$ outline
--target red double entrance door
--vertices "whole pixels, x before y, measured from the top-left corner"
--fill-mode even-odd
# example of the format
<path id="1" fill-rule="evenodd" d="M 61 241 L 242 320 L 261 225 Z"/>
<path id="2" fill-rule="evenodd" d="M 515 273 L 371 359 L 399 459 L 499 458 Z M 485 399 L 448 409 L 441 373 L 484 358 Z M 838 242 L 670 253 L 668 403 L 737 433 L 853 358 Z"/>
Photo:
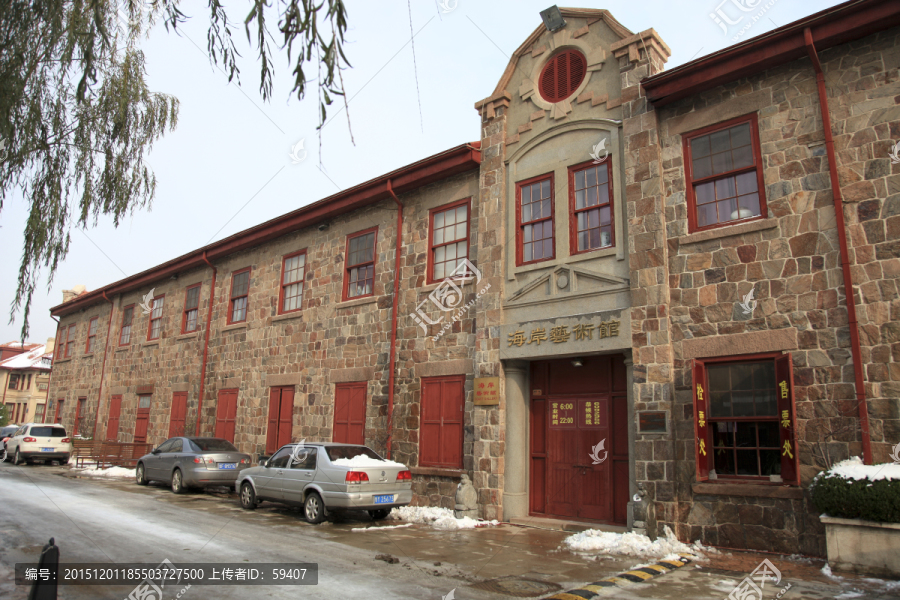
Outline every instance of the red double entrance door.
<path id="1" fill-rule="evenodd" d="M 615 524 L 626 524 L 629 486 L 626 372 L 623 357 L 618 356 L 595 356 L 580 359 L 582 366 L 574 366 L 571 359 L 531 363 L 531 472 L 530 506 L 531 514 L 592 520 Z"/>

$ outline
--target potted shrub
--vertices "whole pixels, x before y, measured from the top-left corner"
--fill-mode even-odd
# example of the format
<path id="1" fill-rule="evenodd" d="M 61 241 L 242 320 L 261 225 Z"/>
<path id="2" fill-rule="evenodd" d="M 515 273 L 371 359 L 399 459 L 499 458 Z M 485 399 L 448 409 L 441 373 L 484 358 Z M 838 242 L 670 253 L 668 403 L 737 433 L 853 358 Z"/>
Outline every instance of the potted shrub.
<path id="1" fill-rule="evenodd" d="M 882 576 L 900 576 L 900 479 L 900 464 L 864 465 L 857 456 L 818 474 L 810 486 L 811 501 L 820 513 L 820 520 L 825 525 L 828 563 L 835 568 Z"/>

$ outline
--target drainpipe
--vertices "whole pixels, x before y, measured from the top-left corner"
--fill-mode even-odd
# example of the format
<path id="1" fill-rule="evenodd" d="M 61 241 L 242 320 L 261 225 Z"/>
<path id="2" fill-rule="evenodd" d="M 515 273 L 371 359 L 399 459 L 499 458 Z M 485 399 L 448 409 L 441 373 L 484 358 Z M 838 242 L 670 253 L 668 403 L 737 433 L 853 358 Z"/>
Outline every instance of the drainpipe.
<path id="1" fill-rule="evenodd" d="M 53 372 L 52 361 L 51 366 L 50 374 L 48 377 L 47 397 L 45 401 L 45 408 L 44 417 L 42 422 L 46 423 L 49 410 L 49 403 L 52 379 Z M 59 319 L 57 319 L 51 314 L 51 319 L 57 322 L 57 326 L 54 341 L 54 350 L 53 348 L 54 360 L 56 358 L 58 351 L 57 345 L 59 341 Z M 5 389 L 4 391 L 4 400 L 5 398 Z"/>
<path id="2" fill-rule="evenodd" d="M 391 459 L 392 427 L 394 397 L 397 331 L 400 275 L 401 271 L 401 259 L 403 212 L 404 206 L 394 192 L 389 178 L 387 184 L 387 190 L 397 205 L 398 209 L 397 223 L 395 236 L 396 242 L 394 278 L 394 286 L 392 306 L 390 347 L 388 411 L 387 428 L 386 457 Z"/>
<path id="3" fill-rule="evenodd" d="M 102 399 L 102 392 L 105 370 L 105 365 L 107 357 L 111 331 L 111 326 L 114 309 L 114 303 L 108 298 L 104 289 L 102 296 L 106 301 L 110 303 L 110 313 L 108 321 L 108 326 L 107 335 L 105 341 L 104 355 L 102 364 L 99 388 L 98 391 L 98 402 L 95 414 L 94 428 L 92 434 L 92 439 L 96 440 L 97 427 L 98 423 L 100 406 Z M 48 386 L 48 394 L 49 392 L 49 384 Z"/>
<path id="4" fill-rule="evenodd" d="M 811 30 L 807 26 L 804 30 L 804 40 L 815 71 L 823 123 L 825 140 L 837 227 L 851 341 L 851 349 L 854 371 L 856 396 L 861 427 L 864 460 L 865 464 L 873 464 L 868 412 L 863 376 L 860 344 L 856 306 L 849 260 L 846 229 L 844 219 L 842 194 L 838 176 L 830 116 L 824 76 L 817 52 L 814 45 Z"/>
<path id="5" fill-rule="evenodd" d="M 202 257 L 204 261 L 212 270 L 212 278 L 206 327 L 201 369 L 201 375 L 198 398 L 197 419 L 195 435 L 200 436 L 201 414 L 208 353 L 208 347 L 211 319 L 214 303 L 217 269 L 207 258 L 207 252 L 204 251 Z"/>

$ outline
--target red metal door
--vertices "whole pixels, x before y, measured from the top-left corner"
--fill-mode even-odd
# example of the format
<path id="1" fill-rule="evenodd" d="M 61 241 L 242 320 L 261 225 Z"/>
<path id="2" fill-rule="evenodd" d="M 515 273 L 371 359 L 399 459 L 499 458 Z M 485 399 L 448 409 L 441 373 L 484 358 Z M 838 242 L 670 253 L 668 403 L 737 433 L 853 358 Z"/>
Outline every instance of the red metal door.
<path id="1" fill-rule="evenodd" d="M 422 399 L 420 405 L 421 415 L 420 438 L 420 466 L 427 466 L 459 469 L 463 467 L 462 457 L 463 435 L 463 415 L 465 374 L 455 376 L 422 378 Z"/>
<path id="2" fill-rule="evenodd" d="M 140 395 L 139 400 L 135 428 L 133 439 L 134 443 L 142 443 L 146 442 L 149 424 L 149 420 L 151 397 L 150 395 Z"/>
<path id="3" fill-rule="evenodd" d="M 225 439 L 233 443 L 235 434 L 236 407 L 238 395 L 238 390 L 234 389 L 227 390 L 219 390 L 216 419 L 215 437 Z"/>
<path id="4" fill-rule="evenodd" d="M 354 382 L 335 384 L 335 399 L 333 437 L 334 442 L 354 444 L 365 444 L 365 438 L 366 396 L 367 382 Z"/>
<path id="5" fill-rule="evenodd" d="M 83 398 L 78 398 L 76 406 L 76 411 L 73 428 L 72 432 L 73 436 L 77 436 L 81 433 L 79 431 L 80 423 L 84 405 L 87 399 Z"/>
<path id="6" fill-rule="evenodd" d="M 186 435 L 185 425 L 187 406 L 187 392 L 174 392 L 173 397 L 170 415 L 169 438 Z"/>
<path id="7" fill-rule="evenodd" d="M 266 448 L 266 452 L 271 455 L 282 446 L 292 441 L 294 387 L 270 387 L 270 397 Z"/>
<path id="8" fill-rule="evenodd" d="M 111 397 L 109 411 L 106 436 L 108 441 L 117 441 L 118 437 L 120 415 L 121 411 L 122 395 L 116 395 Z"/>
<path id="9" fill-rule="evenodd" d="M 54 423 L 60 423 L 59 419 L 64 401 L 63 399 L 58 399 L 54 419 Z"/>

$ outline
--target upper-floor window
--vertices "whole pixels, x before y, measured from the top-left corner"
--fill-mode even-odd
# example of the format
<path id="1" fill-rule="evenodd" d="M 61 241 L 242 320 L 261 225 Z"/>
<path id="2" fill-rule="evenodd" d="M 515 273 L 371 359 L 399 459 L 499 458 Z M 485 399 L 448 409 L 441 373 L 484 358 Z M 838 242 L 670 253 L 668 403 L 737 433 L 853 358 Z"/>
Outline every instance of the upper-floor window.
<path id="1" fill-rule="evenodd" d="M 68 358 L 74 355 L 75 333 L 75 324 L 71 324 L 68 328 L 67 335 L 67 339 L 65 349 L 65 357 Z"/>
<path id="2" fill-rule="evenodd" d="M 588 163 L 586 167 L 582 165 L 569 168 L 570 231 L 571 253 L 575 254 L 614 246 L 613 207 L 611 180 L 611 160 L 607 160 L 600 164 Z"/>
<path id="3" fill-rule="evenodd" d="M 767 216 L 756 113 L 699 130 L 684 136 L 684 147 L 689 229 L 695 231 L 731 224 L 740 221 L 762 218 Z"/>
<path id="4" fill-rule="evenodd" d="M 96 340 L 97 331 L 98 325 L 98 317 L 92 317 L 89 322 L 87 340 L 86 344 L 85 353 L 89 354 L 93 352 Z"/>
<path id="5" fill-rule="evenodd" d="M 186 290 L 185 300 L 183 314 L 182 329 L 182 333 L 188 333 L 196 331 L 198 327 L 199 301 L 201 284 L 197 284 L 190 287 Z"/>
<path id="6" fill-rule="evenodd" d="M 8 382 L 8 389 L 12 389 L 14 390 L 18 389 L 19 382 L 20 376 L 19 374 L 10 374 Z M 8 413 L 8 416 L 11 416 L 11 413 Z"/>
<path id="7" fill-rule="evenodd" d="M 553 175 L 549 174 L 518 183 L 516 188 L 517 250 L 517 264 L 522 265 L 555 258 L 553 206 Z"/>
<path id="8" fill-rule="evenodd" d="M 150 316 L 148 331 L 148 340 L 152 340 L 159 339 L 161 334 L 163 310 L 165 298 L 163 294 L 154 298 Z"/>
<path id="9" fill-rule="evenodd" d="M 469 199 L 446 206 L 439 207 L 430 211 L 430 226 L 429 283 L 439 281 L 451 275 L 458 266 L 468 258 L 470 211 Z"/>
<path id="10" fill-rule="evenodd" d="M 346 256 L 343 300 L 374 295 L 374 277 L 375 251 L 377 228 L 364 231 L 348 236 Z"/>
<path id="11" fill-rule="evenodd" d="M 126 345 L 130 343 L 134 308 L 134 304 L 124 308 L 123 312 L 121 328 L 120 329 L 120 336 L 119 345 Z"/>
<path id="12" fill-rule="evenodd" d="M 230 308 L 228 323 L 237 323 L 246 321 L 247 317 L 250 274 L 250 267 L 233 274 L 230 298 Z"/>
<path id="13" fill-rule="evenodd" d="M 281 288 L 280 292 L 279 313 L 286 313 L 301 310 L 304 286 L 306 250 L 283 257 Z"/>

